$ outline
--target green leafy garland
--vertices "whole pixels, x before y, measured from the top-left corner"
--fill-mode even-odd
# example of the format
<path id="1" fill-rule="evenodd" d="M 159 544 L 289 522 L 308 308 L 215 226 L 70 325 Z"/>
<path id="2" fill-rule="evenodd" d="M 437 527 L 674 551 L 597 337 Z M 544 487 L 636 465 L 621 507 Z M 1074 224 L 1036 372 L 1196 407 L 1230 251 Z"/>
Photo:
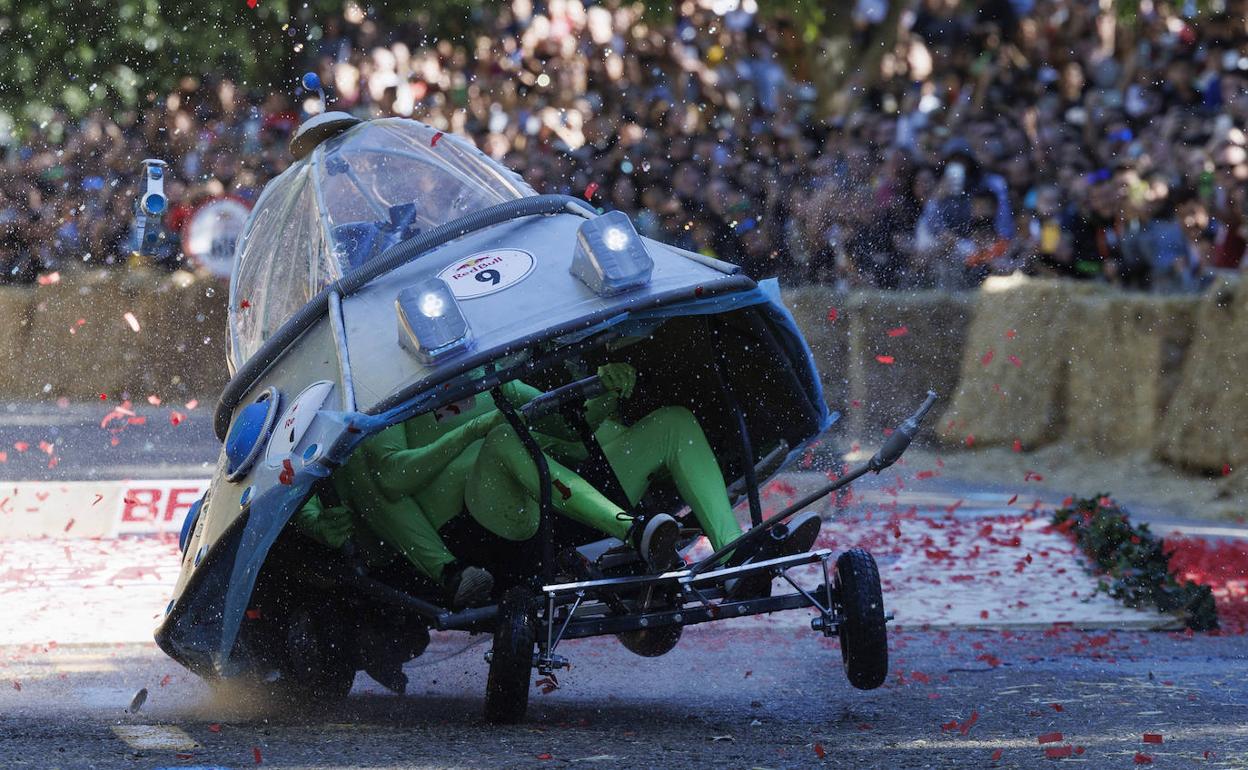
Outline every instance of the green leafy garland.
<path id="1" fill-rule="evenodd" d="M 1106 495 L 1069 502 L 1054 512 L 1053 523 L 1058 530 L 1072 534 L 1080 547 L 1106 574 L 1099 587 L 1128 606 L 1137 607 L 1152 602 L 1161 612 L 1179 614 L 1190 629 L 1198 632 L 1218 629 L 1217 609 L 1210 587 L 1191 582 L 1180 583 L 1170 571 L 1163 540 L 1154 536 L 1146 523 L 1132 527 L 1127 512 Z"/>

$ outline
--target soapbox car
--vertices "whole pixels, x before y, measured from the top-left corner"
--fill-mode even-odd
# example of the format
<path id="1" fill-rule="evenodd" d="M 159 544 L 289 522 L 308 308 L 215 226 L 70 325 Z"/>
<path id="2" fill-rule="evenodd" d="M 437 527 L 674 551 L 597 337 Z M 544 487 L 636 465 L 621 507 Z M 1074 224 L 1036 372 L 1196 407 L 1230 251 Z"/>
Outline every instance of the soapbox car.
<path id="1" fill-rule="evenodd" d="M 533 677 L 566 667 L 563 641 L 611 634 L 640 656 L 659 656 L 676 646 L 684 626 L 784 610 L 813 609 L 812 630 L 839 638 L 844 670 L 855 688 L 877 688 L 887 676 L 886 620 L 877 567 L 867 552 L 817 550 L 766 559 L 765 543 L 783 537 L 788 518 L 866 472 L 886 468 L 907 448 L 934 394 L 866 465 L 764 519 L 758 488 L 833 423 L 809 349 L 770 281 L 755 282 L 730 264 L 641 237 L 623 213 L 600 214 L 578 198 L 539 194 L 461 138 L 408 119 L 361 121 L 339 112 L 310 119 L 291 142 L 296 162 L 265 188 L 238 243 L 230 292 L 231 378 L 215 412 L 215 429 L 224 444 L 210 488 L 190 509 L 182 531 L 183 567 L 155 637 L 163 651 L 207 680 L 244 680 L 310 700 L 345 696 L 360 670 L 396 692 L 407 685 L 402 664 L 423 652 L 431 630 L 492 634 L 485 712 L 490 721 L 511 722 L 523 718 Z M 528 450 L 541 476 L 540 527 L 529 543 L 503 542 L 460 515 L 440 533 L 459 561 L 489 568 L 496 582 L 488 605 L 452 610 L 438 589 L 402 559 L 369 567 L 347 547 L 334 550 L 303 536 L 291 518 L 365 439 L 404 420 L 473 399 L 492 399 Z M 644 383 L 627 403 L 635 415 L 672 405 L 692 411 L 713 449 L 734 500 L 748 508 L 751 528 L 729 545 L 694 559 L 697 525 L 671 484 L 657 481 L 635 509 L 680 520 L 684 565 L 654 575 L 631 548 L 553 513 L 549 470 L 528 426 L 555 413 L 579 429 L 588 459 L 576 470 L 609 497 L 621 492 L 581 414 L 582 403 L 603 387 L 590 373 L 607 361 L 629 363 Z M 501 396 L 503 385 L 521 379 L 544 392 L 518 409 Z M 727 590 L 729 581 L 753 578 L 763 589 L 741 600 Z M 810 564 L 819 578 L 804 587 L 792 573 Z"/>

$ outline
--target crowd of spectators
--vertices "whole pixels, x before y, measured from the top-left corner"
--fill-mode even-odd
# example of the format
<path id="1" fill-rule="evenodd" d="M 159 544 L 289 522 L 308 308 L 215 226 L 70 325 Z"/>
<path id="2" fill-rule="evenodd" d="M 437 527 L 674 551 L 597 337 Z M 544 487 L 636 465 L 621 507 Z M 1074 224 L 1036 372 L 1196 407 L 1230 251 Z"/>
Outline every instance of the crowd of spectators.
<path id="1" fill-rule="evenodd" d="M 743 265 L 753 275 L 848 286 L 969 288 L 991 274 L 1023 271 L 1160 291 L 1196 291 L 1220 270 L 1236 270 L 1244 261 L 1248 178 L 1248 0 L 1229 0 L 1212 10 L 1140 0 L 1135 18 L 1125 21 L 1113 4 L 1049 0 L 910 0 L 900 9 L 883 0 L 859 0 L 852 16 L 860 51 L 886 41 L 881 55 L 860 55 L 839 79 L 827 77 L 828 61 L 791 21 L 757 18 L 752 0 L 681 0 L 669 21 L 647 19 L 638 4 L 584 0 L 513 0 L 493 6 L 471 38 L 431 39 L 415 25 L 382 26 L 355 4 L 311 30 L 305 52 L 331 92 L 331 108 L 369 117 L 399 113 L 473 138 L 486 153 L 515 169 L 540 191 L 570 193 L 631 214 L 642 233 Z M 7 282 L 30 281 L 49 271 L 130 262 L 135 179 L 144 156 L 169 159 L 170 231 L 175 232 L 197 201 L 227 193 L 249 200 L 290 161 L 284 145 L 303 113 L 320 108 L 315 98 L 279 83 L 266 93 L 201 74 L 147 109 L 69 118 L 59 113 L 9 145 L 0 175 L 0 267 Z M 183 261 L 173 240 L 157 261 L 173 268 Z"/>

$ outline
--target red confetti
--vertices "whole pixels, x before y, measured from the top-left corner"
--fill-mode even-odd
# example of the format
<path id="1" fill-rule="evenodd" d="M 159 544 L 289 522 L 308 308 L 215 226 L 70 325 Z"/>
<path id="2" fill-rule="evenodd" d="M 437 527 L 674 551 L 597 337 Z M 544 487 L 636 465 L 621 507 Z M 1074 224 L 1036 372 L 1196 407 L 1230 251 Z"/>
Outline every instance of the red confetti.
<path id="1" fill-rule="evenodd" d="M 1009 329 L 1005 334 L 1006 339 L 1013 339 L 1017 336 L 1017 332 L 1013 329 Z"/>
<path id="2" fill-rule="evenodd" d="M 171 424 L 176 427 L 186 420 L 186 415 L 176 410 L 171 410 L 169 419 Z"/>
<path id="3" fill-rule="evenodd" d="M 952 720 L 942 724 L 941 727 L 942 731 L 951 731 L 959 729 L 960 723 L 956 720 Z"/>
<path id="4" fill-rule="evenodd" d="M 245 617 L 248 619 L 257 620 L 262 618 L 262 612 L 258 609 L 246 609 L 245 612 Z"/>
<path id="5" fill-rule="evenodd" d="M 1016 367 L 1022 368 L 1022 363 L 1018 356 L 1012 354 L 1008 356 L 1008 360 Z"/>
<path id="6" fill-rule="evenodd" d="M 989 365 L 992 361 L 996 352 L 991 348 L 981 357 L 981 364 L 985 366 Z"/>
<path id="7" fill-rule="evenodd" d="M 107 400 L 107 396 L 104 392 L 99 394 L 99 399 L 103 401 Z"/>
<path id="8" fill-rule="evenodd" d="M 1085 748 L 1077 744 L 1074 748 L 1074 753 L 1077 755 L 1081 755 L 1085 752 Z"/>
<path id="9" fill-rule="evenodd" d="M 14 449 L 19 453 L 23 453 L 27 451 L 30 445 L 27 442 L 19 441 L 13 444 Z"/>
<path id="10" fill-rule="evenodd" d="M 921 480 L 929 479 L 935 477 L 936 475 L 935 471 L 925 470 L 926 471 L 921 471 L 916 474 L 916 479 Z"/>
<path id="11" fill-rule="evenodd" d="M 991 756 L 991 761 L 998 761 L 1002 758 L 1003 754 L 1003 749 L 999 748 L 995 750 Z"/>
<path id="12" fill-rule="evenodd" d="M 286 485 L 290 485 L 293 483 L 294 475 L 294 469 L 289 459 L 284 459 L 282 463 L 282 470 L 279 475 L 279 483 Z"/>
<path id="13" fill-rule="evenodd" d="M 261 751 L 259 747 L 253 747 L 252 751 L 255 764 L 259 765 L 263 763 L 263 757 Z M 248 0 L 250 4 L 256 0 Z"/>
<path id="14" fill-rule="evenodd" d="M 964 440 L 965 446 L 969 448 L 974 447 L 975 439 L 973 434 L 968 434 Z"/>
<path id="15" fill-rule="evenodd" d="M 826 320 L 831 323 L 836 321 L 840 315 L 836 307 L 831 307 L 828 311 L 826 316 Z"/>
<path id="16" fill-rule="evenodd" d="M 560 688 L 557 679 L 553 673 L 550 675 L 536 680 L 535 685 L 539 687 L 544 695 L 548 694 Z"/>
<path id="17" fill-rule="evenodd" d="M 542 753 L 537 755 L 536 754 L 536 758 L 544 761 L 553 759 L 553 755 L 549 753 Z"/>
<path id="18" fill-rule="evenodd" d="M 246 0 L 248 7 L 252 9 L 256 8 L 259 0 Z"/>
<path id="19" fill-rule="evenodd" d="M 75 522 L 75 518 L 70 518 L 65 526 L 63 532 L 67 532 L 74 526 Z"/>
<path id="20" fill-rule="evenodd" d="M 38 446 L 40 450 L 49 455 L 53 453 L 54 449 L 54 445 L 46 441 L 40 441 Z"/>
<path id="21" fill-rule="evenodd" d="M 818 759 L 822 760 L 825 756 L 826 753 L 824 748 L 821 743 L 816 742 L 813 747 L 814 751 Z"/>
<path id="22" fill-rule="evenodd" d="M 1063 712 L 1064 708 L 1061 703 L 1050 703 L 1051 706 L 1055 712 Z"/>
<path id="23" fill-rule="evenodd" d="M 251 303 L 246 299 L 242 299 L 239 305 L 240 309 L 247 309 L 251 307 Z M 158 405 L 159 401 L 156 402 Z"/>
<path id="24" fill-rule="evenodd" d="M 7 462 L 7 452 L 1 451 L 0 452 L 0 463 L 4 463 Z"/>
<path id="25" fill-rule="evenodd" d="M 431 147 L 436 147 L 436 145 L 443 135 L 443 132 L 439 131 L 431 138 Z"/>
<path id="26" fill-rule="evenodd" d="M 985 610 L 981 610 L 980 615 L 981 619 L 988 619 L 989 617 L 989 611 Z"/>
<path id="27" fill-rule="evenodd" d="M 985 653 L 978 656 L 976 659 L 987 663 L 990 667 L 995 668 L 1001 665 L 1001 660 L 994 655 Z"/>
<path id="28" fill-rule="evenodd" d="M 193 754 L 189 753 L 176 753 L 174 758 L 181 759 L 189 759 L 193 758 Z"/>
<path id="29" fill-rule="evenodd" d="M 1224 477 L 1230 475 L 1232 471 L 1230 464 L 1229 463 L 1223 465 L 1221 473 Z"/>
<path id="30" fill-rule="evenodd" d="M 1153 760 L 1152 756 L 1138 752 L 1134 756 L 1134 764 L 1141 765 L 1152 764 Z"/>
<path id="31" fill-rule="evenodd" d="M 20 681 L 16 680 L 12 680 L 12 685 L 13 689 L 20 692 L 22 688 Z"/>
<path id="32" fill-rule="evenodd" d="M 887 365 L 892 365 L 895 360 L 893 356 L 885 355 L 878 355 L 874 358 L 876 358 L 877 362 Z"/>
<path id="33" fill-rule="evenodd" d="M 964 503 L 963 499 L 959 499 L 949 506 L 945 508 L 946 512 L 951 515 Z"/>
<path id="34" fill-rule="evenodd" d="M 1071 756 L 1073 752 L 1072 746 L 1063 746 L 1061 747 L 1050 747 L 1045 749 L 1045 753 L 1046 757 L 1055 759 L 1060 758 L 1067 758 Z"/>
<path id="35" fill-rule="evenodd" d="M 966 736 L 978 720 L 979 716 L 977 710 L 972 710 L 970 717 L 963 723 L 961 725 L 959 729 L 961 735 Z"/>
<path id="36" fill-rule="evenodd" d="M 1038 473 L 1031 471 L 1026 471 L 1024 481 L 1044 481 L 1044 476 Z"/>
<path id="37" fill-rule="evenodd" d="M 1163 736 L 1160 734 L 1144 733 L 1142 737 L 1143 742 L 1147 744 L 1163 744 Z"/>
<path id="38" fill-rule="evenodd" d="M 220 724 L 215 723 L 208 725 L 209 731 L 215 733 L 220 733 L 222 728 Z"/>
<path id="39" fill-rule="evenodd" d="M 1207 760 L 1216 757 L 1216 753 L 1208 750 L 1203 751 L 1203 758 Z"/>
<path id="40" fill-rule="evenodd" d="M 1007 503 L 1007 505 L 1012 505 L 1016 502 L 1018 498 L 1018 494 L 1016 494 L 1011 497 Z M 1073 521 L 1073 519 L 1070 520 Z"/>
<path id="41" fill-rule="evenodd" d="M 552 480 L 552 484 L 564 500 L 569 500 L 572 495 L 572 492 L 570 488 L 562 482 L 557 479 Z"/>
<path id="42" fill-rule="evenodd" d="M 587 200 L 592 198 L 596 192 L 599 188 L 598 182 L 590 182 L 587 186 L 584 192 L 584 196 Z"/>
<path id="43" fill-rule="evenodd" d="M 1046 733 L 1038 736 L 1038 743 L 1040 744 L 1060 742 L 1063 738 L 1062 732 L 1052 732 L 1050 733 Z"/>
<path id="44" fill-rule="evenodd" d="M 171 675 L 166 674 L 159 682 L 159 686 L 164 687 L 168 685 L 172 680 Z"/>
<path id="45" fill-rule="evenodd" d="M 1022 447 L 1021 440 L 1015 439 L 1013 442 L 1012 448 L 1013 452 L 1018 453 L 1022 452 Z"/>
<path id="46" fill-rule="evenodd" d="M 908 329 L 905 325 L 900 327 L 894 328 L 887 331 L 887 335 L 892 338 L 903 336 L 908 334 Z"/>

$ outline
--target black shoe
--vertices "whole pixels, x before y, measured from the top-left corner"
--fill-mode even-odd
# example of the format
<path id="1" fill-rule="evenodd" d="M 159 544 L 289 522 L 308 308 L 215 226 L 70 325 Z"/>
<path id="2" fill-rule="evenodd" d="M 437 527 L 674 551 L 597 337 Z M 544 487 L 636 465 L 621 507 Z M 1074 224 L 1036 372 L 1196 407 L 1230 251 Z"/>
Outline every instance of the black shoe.
<path id="1" fill-rule="evenodd" d="M 444 568 L 442 583 L 444 593 L 449 600 L 453 609 L 461 609 L 483 605 L 489 602 L 493 588 L 494 582 L 492 575 L 485 569 L 469 565 L 461 568 L 453 564 Z"/>
<path id="2" fill-rule="evenodd" d="M 402 666 L 396 662 L 391 661 L 386 663 L 372 665 L 364 669 L 366 674 L 379 684 L 397 695 L 404 695 L 408 684 L 408 678 L 402 670 Z"/>
<path id="3" fill-rule="evenodd" d="M 644 518 L 636 518 L 627 538 L 651 569 L 661 571 L 673 568 L 680 561 L 675 549 L 680 533 L 679 524 L 668 514 L 658 514 Z"/>

